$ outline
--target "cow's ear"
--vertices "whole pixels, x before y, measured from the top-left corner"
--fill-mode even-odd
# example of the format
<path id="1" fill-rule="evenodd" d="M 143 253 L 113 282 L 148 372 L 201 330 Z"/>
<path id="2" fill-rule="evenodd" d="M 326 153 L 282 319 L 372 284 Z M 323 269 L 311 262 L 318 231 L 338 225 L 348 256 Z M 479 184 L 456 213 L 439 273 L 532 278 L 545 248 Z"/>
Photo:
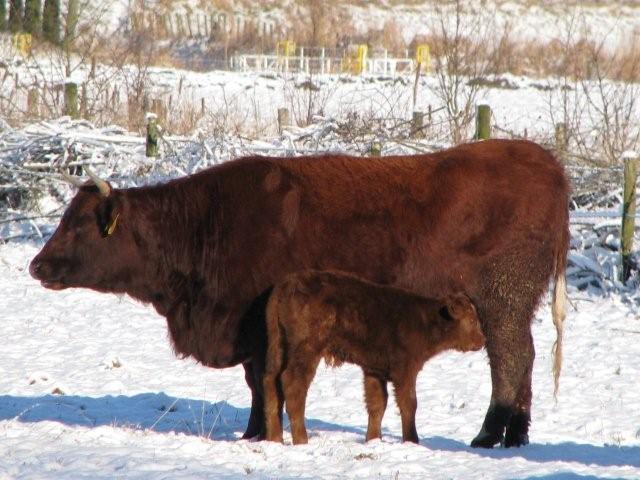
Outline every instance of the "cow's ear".
<path id="1" fill-rule="evenodd" d="M 118 223 L 120 219 L 120 210 L 118 202 L 115 198 L 110 197 L 103 200 L 99 205 L 96 212 L 98 228 L 102 237 L 105 238 L 114 234 L 118 226 Z"/>

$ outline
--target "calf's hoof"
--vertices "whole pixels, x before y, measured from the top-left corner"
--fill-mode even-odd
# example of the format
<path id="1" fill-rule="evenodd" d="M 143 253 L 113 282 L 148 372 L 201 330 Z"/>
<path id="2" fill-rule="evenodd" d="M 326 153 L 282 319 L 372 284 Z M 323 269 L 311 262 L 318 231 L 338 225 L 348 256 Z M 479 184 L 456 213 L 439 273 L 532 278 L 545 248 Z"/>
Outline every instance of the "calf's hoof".
<path id="1" fill-rule="evenodd" d="M 283 437 L 280 433 L 280 435 L 274 435 L 268 436 L 268 434 L 265 438 L 265 441 L 267 441 L 279 443 L 283 443 Z"/>

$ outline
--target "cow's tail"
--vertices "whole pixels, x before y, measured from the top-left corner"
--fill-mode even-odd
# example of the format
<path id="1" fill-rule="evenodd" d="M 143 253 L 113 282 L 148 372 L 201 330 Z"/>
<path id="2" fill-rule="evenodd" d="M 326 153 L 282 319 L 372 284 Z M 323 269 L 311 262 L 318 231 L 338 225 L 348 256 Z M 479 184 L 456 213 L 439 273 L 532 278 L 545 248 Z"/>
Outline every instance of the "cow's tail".
<path id="1" fill-rule="evenodd" d="M 569 239 L 569 233 L 567 229 L 563 236 L 561 248 L 556 251 L 553 295 L 551 309 L 553 322 L 556 329 L 556 340 L 552 348 L 553 364 L 552 370 L 554 379 L 554 397 L 557 401 L 557 395 L 559 388 L 559 381 L 562 365 L 563 343 L 563 327 L 566 316 L 567 292 L 565 271 L 566 273 L 567 250 Z"/>
<path id="2" fill-rule="evenodd" d="M 280 286 L 276 286 L 272 291 L 266 310 L 267 349 L 265 367 L 265 372 L 263 379 L 264 408 L 266 435 L 267 440 L 282 442 L 282 408 L 284 401 L 280 377 L 283 366 L 285 353 L 283 342 L 284 333 L 280 323 L 281 303 Z"/>

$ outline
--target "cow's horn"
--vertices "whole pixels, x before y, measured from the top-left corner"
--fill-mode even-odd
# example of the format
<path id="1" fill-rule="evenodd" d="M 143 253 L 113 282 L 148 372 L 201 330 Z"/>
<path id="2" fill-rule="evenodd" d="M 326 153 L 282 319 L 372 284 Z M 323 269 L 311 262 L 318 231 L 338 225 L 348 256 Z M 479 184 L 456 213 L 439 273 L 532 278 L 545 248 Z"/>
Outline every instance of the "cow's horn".
<path id="1" fill-rule="evenodd" d="M 71 175 L 64 170 L 62 170 L 61 173 L 64 179 L 72 185 L 78 188 L 80 188 L 83 184 L 83 183 L 80 179 L 76 177 Z"/>
<path id="2" fill-rule="evenodd" d="M 111 192 L 111 186 L 104 180 L 100 178 L 87 167 L 83 167 L 86 173 L 98 188 L 103 197 L 108 197 Z"/>

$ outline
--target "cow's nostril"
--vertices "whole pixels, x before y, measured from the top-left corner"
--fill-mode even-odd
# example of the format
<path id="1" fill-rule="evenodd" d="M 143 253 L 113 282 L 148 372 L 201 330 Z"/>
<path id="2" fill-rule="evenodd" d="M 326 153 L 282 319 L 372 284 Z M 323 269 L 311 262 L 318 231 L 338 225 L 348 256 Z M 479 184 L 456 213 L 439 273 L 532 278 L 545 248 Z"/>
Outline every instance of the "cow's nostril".
<path id="1" fill-rule="evenodd" d="M 42 267 L 42 263 L 39 259 L 35 259 L 30 263 L 29 270 L 29 271 L 32 277 L 37 278 L 38 273 L 41 271 Z"/>

